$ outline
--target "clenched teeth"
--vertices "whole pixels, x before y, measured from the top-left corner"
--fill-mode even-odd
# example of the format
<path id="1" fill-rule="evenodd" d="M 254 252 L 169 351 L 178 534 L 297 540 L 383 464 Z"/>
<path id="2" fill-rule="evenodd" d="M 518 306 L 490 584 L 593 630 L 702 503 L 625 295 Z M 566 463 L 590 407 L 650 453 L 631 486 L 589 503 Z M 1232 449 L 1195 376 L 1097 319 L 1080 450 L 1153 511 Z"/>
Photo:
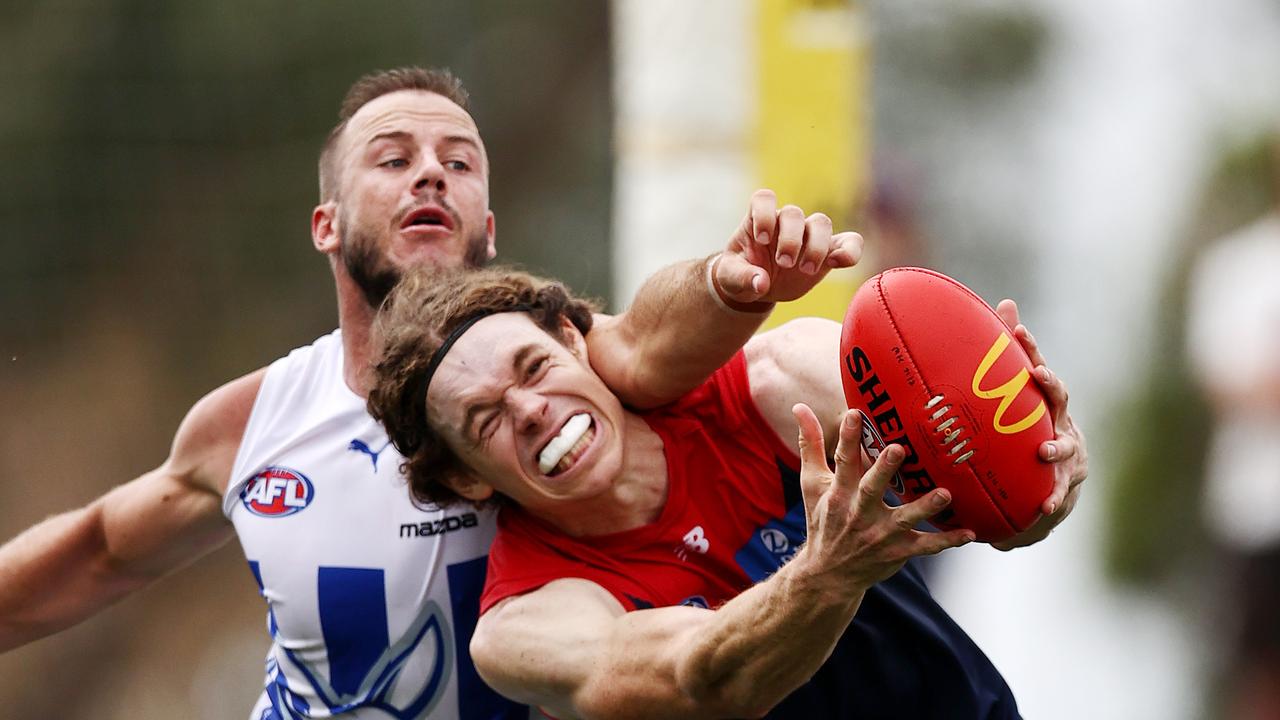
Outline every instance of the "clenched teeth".
<path id="1" fill-rule="evenodd" d="M 561 460 L 582 438 L 591 426 L 591 416 L 586 413 L 580 413 L 570 418 L 556 437 L 552 438 L 539 454 L 539 471 L 546 475 L 559 464 Z"/>

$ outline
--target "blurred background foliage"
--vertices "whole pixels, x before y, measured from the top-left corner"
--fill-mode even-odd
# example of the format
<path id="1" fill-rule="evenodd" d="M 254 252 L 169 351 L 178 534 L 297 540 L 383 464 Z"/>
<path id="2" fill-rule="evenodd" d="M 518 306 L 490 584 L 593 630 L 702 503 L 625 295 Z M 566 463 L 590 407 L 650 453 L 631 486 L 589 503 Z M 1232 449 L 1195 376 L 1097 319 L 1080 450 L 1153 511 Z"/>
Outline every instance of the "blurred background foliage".
<path id="1" fill-rule="evenodd" d="M 7 100 L 0 108 L 0 203 L 5 262 L 0 297 L 8 337 L 39 341 L 48 326 L 82 314 L 84 302 L 115 298 L 147 310 L 141 323 L 177 348 L 205 343 L 207 337 L 250 347 L 245 331 L 264 341 L 286 326 L 294 339 L 309 338 L 333 323 L 331 303 L 315 301 L 314 291 L 327 282 L 327 268 L 308 246 L 308 220 L 315 198 L 315 156 L 321 140 L 336 120 L 336 104 L 349 83 L 368 70 L 410 63 L 448 65 L 466 79 L 494 166 L 493 194 L 503 256 L 595 285 L 588 290 L 607 296 L 596 277 L 606 277 L 610 187 L 608 49 L 605 9 L 601 4 L 570 0 L 513 6 L 499 2 L 283 2 L 164 3 L 147 0 L 106 0 L 102 2 L 8 3 L 0 13 L 0 72 Z M 246 368 L 276 353 L 273 347 L 257 357 L 232 354 L 225 360 Z M 246 327 L 243 318 L 265 305 L 278 314 Z M 180 307 L 205 309 L 201 324 L 171 310 Z"/>
<path id="2" fill-rule="evenodd" d="M 1186 326 L 1189 278 L 1200 256 L 1213 242 L 1266 214 L 1280 197 L 1280 135 L 1267 134 L 1243 139 L 1223 139 L 1221 152 L 1212 162 L 1202 197 L 1184 236 L 1172 245 L 1173 258 L 1160 293 L 1155 326 L 1159 329 L 1148 359 L 1148 367 L 1130 397 L 1120 404 L 1107 432 L 1112 436 L 1125 438 L 1116 453 L 1114 474 L 1104 487 L 1107 513 L 1104 565 L 1110 576 L 1122 582 L 1148 586 L 1166 584 L 1212 558 L 1200 511 L 1209 433 L 1214 423 L 1213 413 L 1191 373 L 1186 352 Z"/>

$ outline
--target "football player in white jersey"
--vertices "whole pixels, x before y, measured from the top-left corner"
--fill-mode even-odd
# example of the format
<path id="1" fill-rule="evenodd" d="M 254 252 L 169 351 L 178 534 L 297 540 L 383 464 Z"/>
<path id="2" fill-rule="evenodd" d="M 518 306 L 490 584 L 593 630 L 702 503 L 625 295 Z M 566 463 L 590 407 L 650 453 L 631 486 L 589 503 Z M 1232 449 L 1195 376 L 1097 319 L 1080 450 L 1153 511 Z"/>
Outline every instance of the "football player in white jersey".
<path id="1" fill-rule="evenodd" d="M 406 268 L 423 266 L 459 268 L 481 264 L 495 254 L 495 220 L 488 206 L 488 160 L 460 83 L 446 71 L 405 68 L 368 75 L 352 86 L 320 157 L 320 202 L 310 218 L 314 246 L 329 259 L 335 282 L 340 330 L 209 393 L 194 405 L 178 429 L 168 458 L 156 468 L 80 508 L 40 522 L 0 548 L 0 653 L 70 626 L 238 536 L 267 605 L 272 640 L 265 689 L 251 718 L 327 717 L 386 718 L 523 716 L 480 683 L 467 655 L 493 522 L 485 512 L 415 506 L 398 472 L 401 460 L 364 408 L 370 324 L 378 305 Z M 722 364 L 755 330 L 772 302 L 801 296 L 831 268 L 853 265 L 861 252 L 861 238 L 851 232 L 833 235 L 829 219 L 788 206 L 778 210 L 773 193 L 758 192 L 725 251 L 712 258 L 673 265 L 649 279 L 626 314 L 599 318 L 590 339 L 597 372 L 620 398 L 645 408 L 680 396 Z"/>

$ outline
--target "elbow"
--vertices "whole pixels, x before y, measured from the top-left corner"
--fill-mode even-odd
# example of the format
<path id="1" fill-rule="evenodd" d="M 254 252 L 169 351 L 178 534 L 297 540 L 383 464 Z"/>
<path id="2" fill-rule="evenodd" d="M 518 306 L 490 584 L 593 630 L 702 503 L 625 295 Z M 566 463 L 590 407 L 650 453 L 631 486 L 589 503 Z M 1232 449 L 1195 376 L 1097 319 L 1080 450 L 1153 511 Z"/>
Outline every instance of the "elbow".
<path id="1" fill-rule="evenodd" d="M 713 653 L 704 643 L 700 643 L 688 652 L 679 657 L 674 667 L 674 680 L 681 694 L 699 705 L 714 697 L 717 678 L 712 671 Z"/>
<path id="2" fill-rule="evenodd" d="M 505 696 L 509 696 L 510 688 L 505 688 L 500 671 L 502 665 L 500 661 L 495 660 L 496 654 L 499 649 L 494 640 L 486 633 L 477 631 L 472 637 L 469 647 L 469 653 L 474 668 L 484 682 L 496 691 Z"/>

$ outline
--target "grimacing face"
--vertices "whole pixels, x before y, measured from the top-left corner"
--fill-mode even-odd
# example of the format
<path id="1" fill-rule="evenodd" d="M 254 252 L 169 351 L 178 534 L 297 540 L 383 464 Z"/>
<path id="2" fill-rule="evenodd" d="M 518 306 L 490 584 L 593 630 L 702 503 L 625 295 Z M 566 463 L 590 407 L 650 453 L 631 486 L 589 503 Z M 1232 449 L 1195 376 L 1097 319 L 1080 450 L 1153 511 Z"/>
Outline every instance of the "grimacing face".
<path id="1" fill-rule="evenodd" d="M 566 345 L 539 328 L 525 312 L 510 312 L 485 317 L 466 331 L 446 354 L 430 384 L 427 396 L 429 421 L 466 467 L 472 476 L 453 488 L 465 497 L 478 501 L 497 491 L 530 510 L 555 509 L 570 501 L 592 498 L 609 489 L 623 468 L 624 411 L 619 401 L 590 367 L 584 338 L 568 320 L 563 322 Z"/>
<path id="2" fill-rule="evenodd" d="M 440 268 L 481 265 L 494 256 L 494 217 L 488 206 L 488 164 L 480 135 L 470 115 L 450 100 L 429 91 L 404 90 L 386 94 L 366 104 L 351 117 L 339 141 L 337 197 L 330 202 L 338 256 L 372 308 L 379 305 L 407 268 L 425 266 Z"/>

